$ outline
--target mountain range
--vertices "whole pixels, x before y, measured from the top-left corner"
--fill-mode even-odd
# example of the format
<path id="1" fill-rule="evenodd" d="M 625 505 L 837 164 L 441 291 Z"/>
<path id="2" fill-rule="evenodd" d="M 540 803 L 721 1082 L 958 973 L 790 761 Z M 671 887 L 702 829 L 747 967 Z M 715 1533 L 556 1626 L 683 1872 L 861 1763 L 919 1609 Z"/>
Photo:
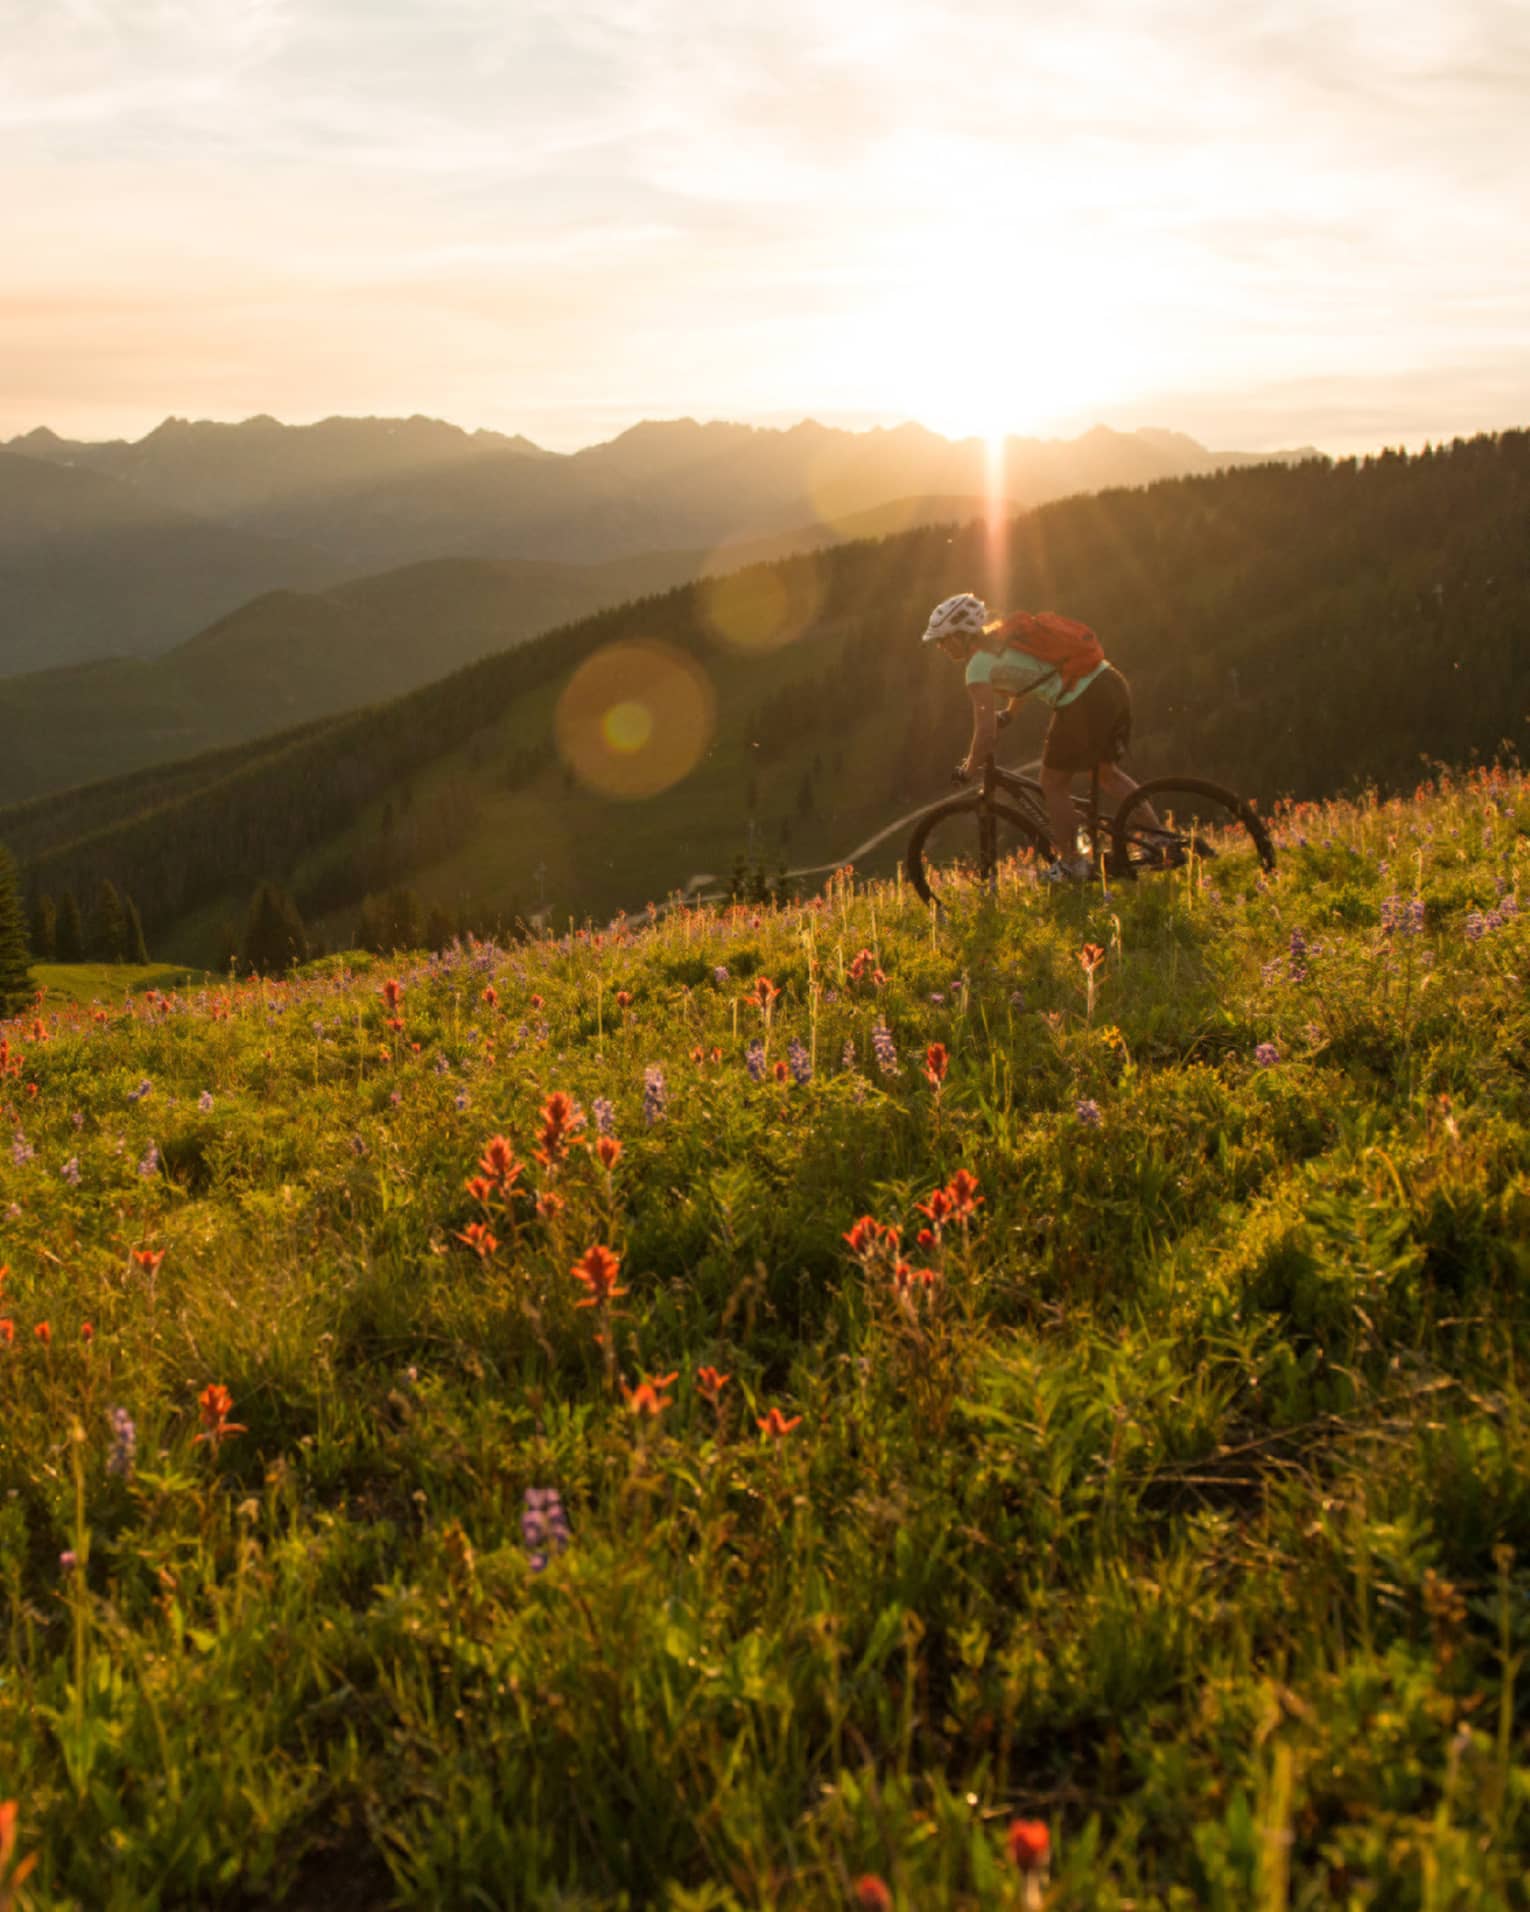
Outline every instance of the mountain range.
<path id="1" fill-rule="evenodd" d="M 323 590 L 363 574 L 450 557 L 590 566 L 659 552 L 701 553 L 715 570 L 735 543 L 804 532 L 834 537 L 845 520 L 904 497 L 991 497 L 1017 509 L 1076 492 L 1310 454 L 1213 452 L 1181 433 L 1095 429 L 1073 440 L 1006 439 L 995 463 L 982 439 L 948 440 L 915 424 L 855 433 L 807 421 L 785 430 L 688 419 L 646 422 L 603 444 L 556 454 L 517 436 L 461 429 L 437 420 L 336 418 L 296 427 L 262 416 L 236 424 L 169 418 L 139 441 L 69 441 L 42 427 L 0 446 L 0 676 L 101 658 L 163 654 L 263 592 Z"/>

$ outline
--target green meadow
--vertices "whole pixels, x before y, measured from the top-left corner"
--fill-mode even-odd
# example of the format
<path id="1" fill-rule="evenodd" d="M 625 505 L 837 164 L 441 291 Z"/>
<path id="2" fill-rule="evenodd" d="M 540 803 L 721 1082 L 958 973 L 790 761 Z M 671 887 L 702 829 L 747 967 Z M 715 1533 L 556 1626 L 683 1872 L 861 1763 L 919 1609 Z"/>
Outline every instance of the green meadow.
<path id="1" fill-rule="evenodd" d="M 0 1907 L 537 1906 L 706 1912 L 846 1906 L 1429 1911 L 1530 1905 L 1530 1018 L 1525 890 L 1530 780 L 1486 771 L 1417 793 L 1286 810 L 1272 877 L 1236 851 L 1134 884 L 1059 894 L 1021 865 L 932 917 L 902 884 L 844 875 L 781 907 L 684 907 L 523 942 L 393 958 L 330 957 L 283 982 L 142 974 L 124 996 L 78 972 L 38 971 L 44 1001 L 0 1030 Z"/>

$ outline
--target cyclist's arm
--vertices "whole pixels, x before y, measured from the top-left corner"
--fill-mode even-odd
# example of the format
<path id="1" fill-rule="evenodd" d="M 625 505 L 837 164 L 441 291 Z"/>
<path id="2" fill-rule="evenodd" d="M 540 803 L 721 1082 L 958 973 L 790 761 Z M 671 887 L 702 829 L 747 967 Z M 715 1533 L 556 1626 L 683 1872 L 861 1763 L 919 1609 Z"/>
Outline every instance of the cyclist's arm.
<path id="1" fill-rule="evenodd" d="M 997 733 L 997 696 L 990 685 L 975 682 L 967 687 L 973 710 L 973 735 L 967 758 L 961 767 L 963 774 L 970 776 L 987 756 L 993 754 Z"/>

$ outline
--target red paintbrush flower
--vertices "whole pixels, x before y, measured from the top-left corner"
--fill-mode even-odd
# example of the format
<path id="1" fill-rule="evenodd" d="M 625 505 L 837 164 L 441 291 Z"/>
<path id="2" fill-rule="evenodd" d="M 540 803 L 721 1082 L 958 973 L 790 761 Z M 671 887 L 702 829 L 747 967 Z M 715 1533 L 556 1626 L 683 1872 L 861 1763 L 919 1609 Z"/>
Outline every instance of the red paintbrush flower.
<path id="1" fill-rule="evenodd" d="M 601 1244 L 593 1244 L 570 1270 L 571 1277 L 585 1287 L 588 1295 L 574 1304 L 579 1308 L 608 1305 L 611 1300 L 629 1292 L 619 1284 L 620 1259 L 611 1249 Z"/>
<path id="2" fill-rule="evenodd" d="M 781 1440 L 801 1424 L 802 1416 L 785 1417 L 778 1407 L 772 1407 L 765 1417 L 759 1418 L 757 1423 L 761 1431 L 776 1440 Z"/>
<path id="3" fill-rule="evenodd" d="M 853 1255 L 864 1260 L 876 1251 L 881 1235 L 881 1225 L 871 1215 L 863 1215 L 842 1237 L 848 1244 Z"/>
<path id="4" fill-rule="evenodd" d="M 485 1146 L 478 1165 L 483 1175 L 498 1185 L 503 1193 L 508 1196 L 523 1172 L 523 1165 L 515 1160 L 511 1143 L 502 1135 L 495 1135 Z"/>
<path id="5" fill-rule="evenodd" d="M 953 1174 L 946 1191 L 953 1203 L 955 1218 L 964 1223 L 970 1219 L 984 1199 L 977 1192 L 979 1184 L 975 1175 L 965 1169 L 958 1169 Z"/>
<path id="6" fill-rule="evenodd" d="M 194 1445 L 205 1441 L 215 1445 L 248 1429 L 243 1425 L 229 1422 L 227 1418 L 234 1404 L 228 1389 L 221 1384 L 210 1384 L 198 1397 L 203 1429 L 195 1438 Z"/>
<path id="7" fill-rule="evenodd" d="M 697 1378 L 702 1394 L 715 1408 L 719 1406 L 722 1392 L 730 1380 L 730 1375 L 718 1371 L 715 1367 L 709 1365 L 697 1368 Z"/>
<path id="8" fill-rule="evenodd" d="M 624 1390 L 629 1409 L 639 1417 L 655 1418 L 674 1403 L 665 1391 L 678 1379 L 678 1370 L 667 1375 L 644 1380 L 635 1388 Z"/>
<path id="9" fill-rule="evenodd" d="M 1018 1819 L 1011 1822 L 1006 1841 L 1010 1859 L 1023 1872 L 1038 1872 L 1047 1864 L 1050 1852 L 1050 1835 L 1048 1826 L 1043 1821 Z"/>
<path id="10" fill-rule="evenodd" d="M 565 1158 L 573 1135 L 583 1126 L 584 1118 L 571 1097 L 565 1091 L 557 1090 L 548 1095 L 541 1112 L 543 1125 L 535 1157 L 542 1166 L 550 1169 Z"/>
<path id="11" fill-rule="evenodd" d="M 459 1231 L 456 1238 L 468 1245 L 480 1258 L 485 1260 L 495 1252 L 499 1244 L 484 1222 L 473 1222 L 468 1224 L 464 1230 Z"/>

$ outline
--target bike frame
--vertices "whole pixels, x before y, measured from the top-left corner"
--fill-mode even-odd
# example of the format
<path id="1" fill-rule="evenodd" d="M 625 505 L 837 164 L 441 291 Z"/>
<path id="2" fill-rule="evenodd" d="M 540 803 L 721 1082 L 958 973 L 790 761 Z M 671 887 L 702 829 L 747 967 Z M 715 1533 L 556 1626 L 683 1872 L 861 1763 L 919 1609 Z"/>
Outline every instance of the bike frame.
<path id="1" fill-rule="evenodd" d="M 1051 826 L 1045 792 L 1037 781 L 1001 767 L 992 754 L 983 759 L 978 789 L 982 801 L 979 813 L 980 850 L 991 861 L 996 848 L 996 831 L 993 804 L 998 793 L 1005 792 L 1017 800 L 1050 842 Z M 1091 859 L 1099 859 L 1103 824 L 1107 840 L 1110 836 L 1108 821 L 1101 816 L 1099 805 L 1099 774 L 1097 766 L 1090 774 L 1090 793 L 1087 802 L 1077 798 L 1072 799 L 1075 810 L 1088 833 Z M 1054 845 L 1054 853 L 1060 856 L 1071 854 L 1071 847 Z"/>

